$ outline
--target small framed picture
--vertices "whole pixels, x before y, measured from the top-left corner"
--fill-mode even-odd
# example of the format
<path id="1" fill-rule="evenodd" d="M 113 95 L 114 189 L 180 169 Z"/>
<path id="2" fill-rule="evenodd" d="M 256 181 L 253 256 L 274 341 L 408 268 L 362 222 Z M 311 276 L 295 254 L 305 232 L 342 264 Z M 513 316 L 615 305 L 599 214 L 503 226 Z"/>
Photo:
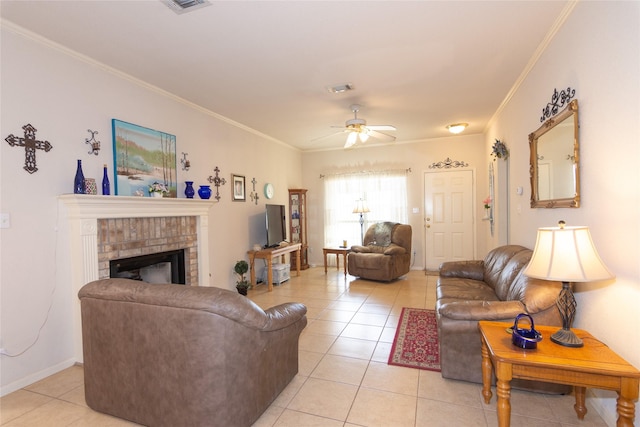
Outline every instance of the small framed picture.
<path id="1" fill-rule="evenodd" d="M 232 174 L 233 189 L 232 196 L 232 201 L 246 201 L 245 184 L 245 176 L 238 175 Z"/>

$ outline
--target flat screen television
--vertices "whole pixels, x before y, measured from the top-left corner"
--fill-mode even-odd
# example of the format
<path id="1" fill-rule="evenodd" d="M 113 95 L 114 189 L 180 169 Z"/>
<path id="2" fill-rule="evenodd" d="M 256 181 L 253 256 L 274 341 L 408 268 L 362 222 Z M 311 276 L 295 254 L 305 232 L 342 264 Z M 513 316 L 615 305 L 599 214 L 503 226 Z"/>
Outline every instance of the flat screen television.
<path id="1" fill-rule="evenodd" d="M 277 247 L 283 241 L 287 240 L 286 227 L 286 214 L 284 205 L 278 205 L 266 204 L 266 219 L 267 241 L 266 247 Z"/>

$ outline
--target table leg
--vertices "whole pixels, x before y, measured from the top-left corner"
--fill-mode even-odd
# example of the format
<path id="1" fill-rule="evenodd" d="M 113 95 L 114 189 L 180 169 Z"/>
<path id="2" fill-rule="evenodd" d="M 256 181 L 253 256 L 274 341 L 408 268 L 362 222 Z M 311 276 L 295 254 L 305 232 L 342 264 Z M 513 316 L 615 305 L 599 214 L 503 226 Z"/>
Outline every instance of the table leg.
<path id="1" fill-rule="evenodd" d="M 574 406 L 575 412 L 576 410 L 577 415 L 580 420 L 584 420 L 584 418 L 587 412 L 587 407 L 586 409 L 585 401 L 586 387 L 575 386 L 574 389 L 575 398 L 576 402 Z"/>
<path id="2" fill-rule="evenodd" d="M 498 427 L 510 427 L 511 404 L 510 403 L 510 383 L 512 376 L 513 368 L 511 364 L 500 362 L 496 362 L 495 371 L 496 369 L 497 384 L 496 388 L 497 400 L 497 405 Z"/>
<path id="3" fill-rule="evenodd" d="M 250 275 L 250 280 L 253 288 L 255 289 L 256 284 L 257 286 L 256 280 L 256 276 L 254 264 L 255 264 L 255 255 L 251 253 L 249 253 L 249 257 Z"/>
<path id="4" fill-rule="evenodd" d="M 487 346 L 483 338 L 481 350 L 482 354 L 482 381 L 483 385 L 482 392 L 483 397 L 486 404 L 489 404 L 492 396 L 491 387 L 491 380 L 492 366 Z"/>
<path id="5" fill-rule="evenodd" d="M 323 250 L 324 266 L 324 271 L 326 275 L 327 273 L 327 251 L 325 250 Z"/>
<path id="6" fill-rule="evenodd" d="M 340 254 L 338 253 L 336 253 L 336 263 L 337 269 L 339 272 L 339 258 Z"/>
<path id="7" fill-rule="evenodd" d="M 344 273 L 346 279 L 347 273 L 347 255 L 345 252 L 343 255 L 344 269 Z"/>
<path id="8" fill-rule="evenodd" d="M 634 401 L 638 398 L 639 382 L 638 378 L 632 379 L 626 378 L 622 378 L 621 389 L 618 394 L 617 405 L 618 418 L 617 421 L 617 427 L 634 427 L 635 409 Z"/>
<path id="9" fill-rule="evenodd" d="M 267 273 L 267 277 L 268 283 L 267 282 L 268 287 L 268 291 L 271 292 L 273 289 L 273 277 L 272 264 L 273 266 L 272 256 L 268 256 L 267 259 L 267 269 L 268 269 Z"/>

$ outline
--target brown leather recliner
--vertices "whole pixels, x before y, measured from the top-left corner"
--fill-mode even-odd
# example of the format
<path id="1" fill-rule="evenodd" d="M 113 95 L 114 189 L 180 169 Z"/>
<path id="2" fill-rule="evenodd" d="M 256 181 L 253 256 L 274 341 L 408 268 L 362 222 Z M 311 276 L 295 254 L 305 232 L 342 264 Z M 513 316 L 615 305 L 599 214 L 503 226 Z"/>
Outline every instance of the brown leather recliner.
<path id="1" fill-rule="evenodd" d="M 85 392 L 86 402 L 91 409 L 150 426 L 250 426 L 273 401 L 298 372 L 298 338 L 307 322 L 305 305 L 287 302 L 264 311 L 247 298 L 231 291 L 212 287 L 150 284 L 126 279 L 103 279 L 85 285 L 79 292 L 81 302 Z"/>
<path id="2" fill-rule="evenodd" d="M 481 320 L 503 321 L 512 326 L 517 315 L 521 313 L 528 313 L 533 319 L 536 326 L 541 325 L 562 326 L 562 321 L 555 303 L 563 284 L 556 281 L 548 281 L 527 277 L 522 272 L 529 262 L 533 252 L 529 249 L 518 245 L 506 245 L 494 249 L 488 253 L 484 260 L 446 262 L 441 265 L 436 291 L 436 312 L 440 349 L 441 375 L 446 378 L 482 383 L 481 366 L 481 341 L 477 322 Z M 569 387 L 562 385 L 518 380 L 514 380 L 513 387 L 553 393 L 564 393 L 570 391 Z"/>
<path id="3" fill-rule="evenodd" d="M 412 230 L 410 225 L 386 222 L 370 225 L 364 236 L 363 246 L 357 245 L 351 247 L 351 251 L 348 255 L 348 271 L 350 275 L 372 280 L 385 281 L 390 281 L 410 272 L 411 256 Z"/>

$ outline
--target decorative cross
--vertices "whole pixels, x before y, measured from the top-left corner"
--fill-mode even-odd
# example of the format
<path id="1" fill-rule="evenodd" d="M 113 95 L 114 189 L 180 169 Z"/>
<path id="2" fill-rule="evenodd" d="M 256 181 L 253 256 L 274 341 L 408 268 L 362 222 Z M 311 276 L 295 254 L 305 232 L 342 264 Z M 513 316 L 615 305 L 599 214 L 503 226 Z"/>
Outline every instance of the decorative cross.
<path id="1" fill-rule="evenodd" d="M 226 182 L 225 178 L 221 178 L 217 175 L 219 175 L 220 169 L 216 166 L 214 170 L 215 174 L 215 177 L 211 176 L 208 177 L 208 182 L 213 183 L 216 188 L 216 194 L 214 198 L 219 201 L 220 200 L 219 189 L 220 186 L 225 184 Z"/>
<path id="2" fill-rule="evenodd" d="M 253 185 L 253 190 L 251 194 L 250 195 L 251 200 L 254 201 L 256 205 L 258 204 L 258 200 L 259 198 L 258 193 L 254 190 L 256 190 L 255 186 L 257 182 L 255 178 L 256 177 L 254 177 L 251 182 Z"/>
<path id="3" fill-rule="evenodd" d="M 31 174 L 35 173 L 38 169 L 36 163 L 36 149 L 40 149 L 46 152 L 50 151 L 54 147 L 47 141 L 39 141 L 34 138 L 37 131 L 30 123 L 22 127 L 24 131 L 24 138 L 15 137 L 12 133 L 5 139 L 11 147 L 16 146 L 25 147 L 25 164 L 24 169 Z"/>

